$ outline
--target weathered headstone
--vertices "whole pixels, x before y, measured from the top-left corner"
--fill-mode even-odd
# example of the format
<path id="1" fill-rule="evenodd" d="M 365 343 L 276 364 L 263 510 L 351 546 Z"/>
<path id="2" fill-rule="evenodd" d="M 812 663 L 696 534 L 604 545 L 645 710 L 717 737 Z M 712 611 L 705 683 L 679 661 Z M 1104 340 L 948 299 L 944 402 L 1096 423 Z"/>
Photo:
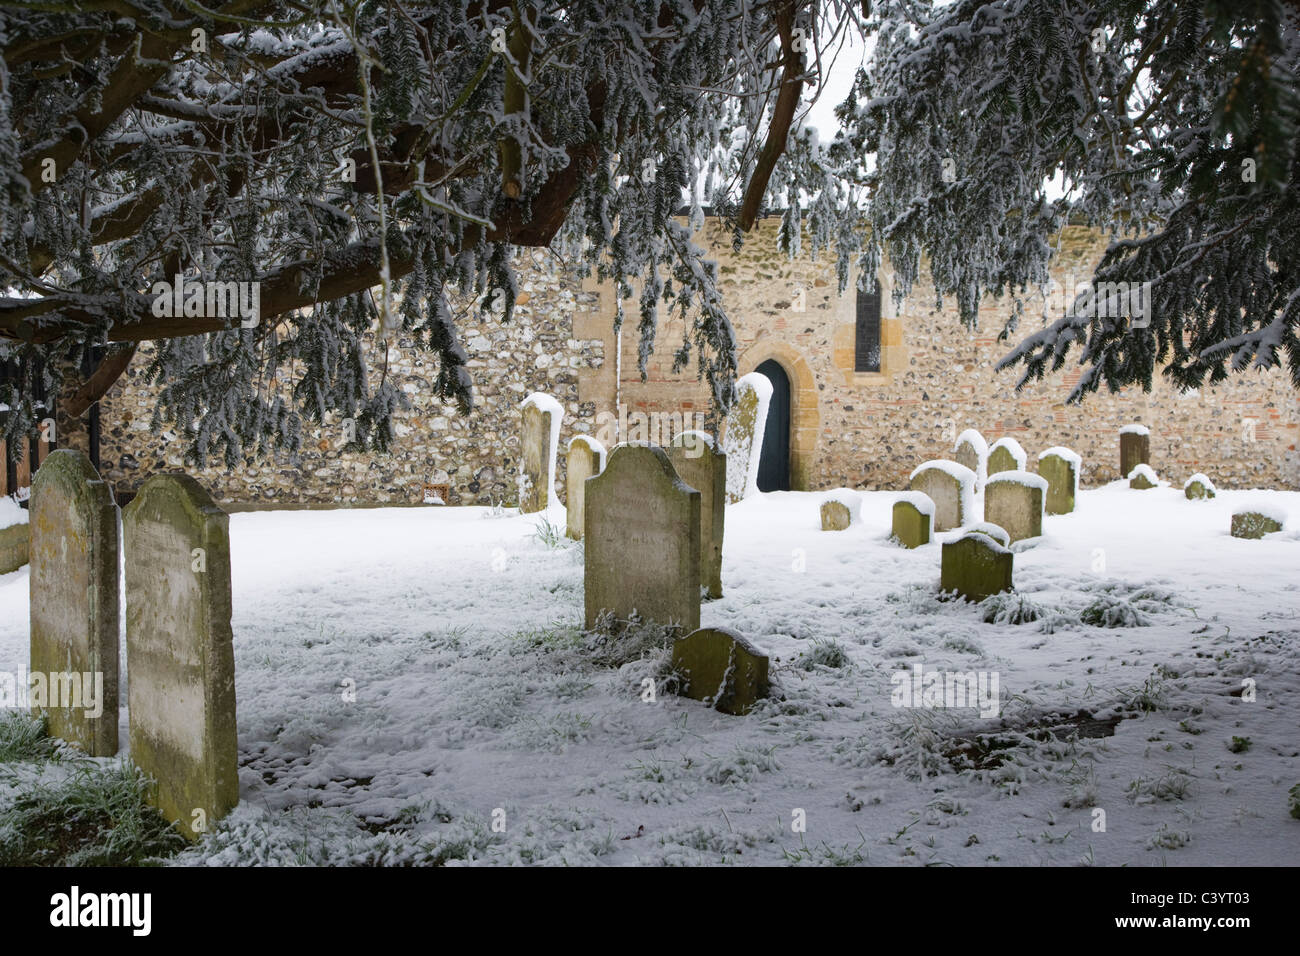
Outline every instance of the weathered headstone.
<path id="1" fill-rule="evenodd" d="M 851 489 L 841 488 L 822 494 L 820 508 L 821 530 L 825 531 L 836 530 L 847 530 L 860 512 L 861 502 L 861 495 Z"/>
<path id="2" fill-rule="evenodd" d="M 682 482 L 662 448 L 644 444 L 619 444 L 611 451 L 605 470 L 586 484 L 584 541 L 585 575 L 585 619 L 587 628 L 594 628 L 603 612 L 611 612 L 618 621 L 628 620 L 635 611 L 641 620 L 679 628 L 682 634 L 699 629 L 700 601 L 700 492 Z"/>
<path id="3" fill-rule="evenodd" d="M 933 532 L 945 531 L 960 527 L 974 518 L 974 492 L 975 474 L 968 468 L 955 462 L 936 460 L 924 463 L 912 472 L 909 481 L 909 490 L 921 492 L 930 498 L 935 507 Z"/>
<path id="4" fill-rule="evenodd" d="M 1150 433 L 1148 428 L 1140 424 L 1129 424 L 1120 429 L 1120 476 L 1128 477 L 1138 465 L 1150 463 L 1149 452 Z"/>
<path id="5" fill-rule="evenodd" d="M 521 402 L 522 424 L 520 448 L 519 509 L 521 513 L 536 513 L 558 503 L 555 488 L 556 459 L 563 410 L 558 401 L 544 393 L 534 392 Z"/>
<path id="6" fill-rule="evenodd" d="M 976 522 L 961 529 L 951 536 L 951 540 L 955 540 L 963 534 L 974 533 L 984 534 L 1004 547 L 1009 547 L 1011 543 L 1011 538 L 1009 533 L 999 525 L 991 522 Z"/>
<path id="7" fill-rule="evenodd" d="M 149 800 L 188 837 L 194 840 L 238 803 L 236 708 L 231 620 L 231 580 L 228 517 L 193 478 L 183 475 L 157 475 L 148 479 L 122 513 L 126 560 L 126 626 L 130 744 L 133 763 L 157 781 Z"/>
<path id="8" fill-rule="evenodd" d="M 1286 518 L 1286 514 L 1276 508 L 1263 504 L 1255 504 L 1250 509 L 1234 512 L 1231 519 L 1230 533 L 1234 538 L 1259 539 L 1265 535 L 1283 530 Z"/>
<path id="9" fill-rule="evenodd" d="M 1039 475 L 1023 471 L 1006 471 L 990 475 L 985 487 L 984 514 L 986 520 L 1006 530 L 1012 543 L 1030 538 L 1041 536 L 1044 502 L 1048 487 L 1047 481 Z"/>
<path id="10" fill-rule="evenodd" d="M 582 538 L 584 522 L 585 480 L 598 474 L 603 469 L 606 453 L 604 446 L 591 436 L 580 434 L 571 439 L 568 447 L 566 477 L 566 532 L 568 537 L 577 540 Z"/>
<path id="11" fill-rule="evenodd" d="M 977 429 L 966 429 L 958 437 L 954 447 L 954 460 L 971 470 L 976 476 L 975 487 L 977 491 L 982 488 L 987 475 L 989 448 L 986 440 Z"/>
<path id="12" fill-rule="evenodd" d="M 7 574 L 28 563 L 30 550 L 30 529 L 27 522 L 10 525 L 0 529 L 0 574 Z"/>
<path id="13" fill-rule="evenodd" d="M 729 504 L 758 493 L 757 477 L 767 415 L 772 393 L 771 381 L 761 373 L 753 372 L 741 377 L 736 383 L 734 399 L 726 419 L 722 439 L 722 449 L 726 456 L 727 470 L 726 496 Z"/>
<path id="14" fill-rule="evenodd" d="M 1047 514 L 1056 515 L 1072 513 L 1075 507 L 1078 487 L 1078 480 L 1081 469 L 1081 457 L 1070 449 L 1060 446 L 1056 446 L 1038 454 L 1038 474 L 1047 481 L 1045 509 Z"/>
<path id="15" fill-rule="evenodd" d="M 727 470 L 727 456 L 722 452 L 715 450 L 713 440 L 707 433 L 696 430 L 686 430 L 675 437 L 666 452 L 678 475 L 686 484 L 700 492 L 700 560 L 701 584 L 707 591 L 708 597 L 716 599 L 722 596 L 721 569 L 724 534 Z"/>
<path id="16" fill-rule="evenodd" d="M 698 700 L 711 702 L 716 709 L 732 715 L 746 715 L 758 700 L 768 694 L 769 687 L 767 654 L 736 632 L 723 628 L 705 628 L 696 630 L 674 642 L 671 657 L 672 667 L 684 680 L 682 695 Z"/>
<path id="17" fill-rule="evenodd" d="M 920 492 L 903 492 L 892 508 L 892 538 L 908 549 L 915 548 L 929 543 L 932 536 L 932 525 L 935 508 L 932 500 L 926 495 Z"/>
<path id="18" fill-rule="evenodd" d="M 1141 490 L 1156 488 L 1158 484 L 1158 477 L 1151 467 L 1145 464 L 1137 464 L 1128 476 L 1130 488 Z"/>
<path id="19" fill-rule="evenodd" d="M 1215 485 L 1207 476 L 1198 472 L 1190 477 L 1185 483 L 1184 488 L 1185 497 L 1190 500 L 1203 499 L 1211 499 L 1215 497 L 1217 492 Z"/>
<path id="20" fill-rule="evenodd" d="M 988 476 L 1007 471 L 1027 471 L 1027 456 L 1023 448 L 1015 438 L 1005 437 L 996 441 L 989 451 L 987 469 Z"/>
<path id="21" fill-rule="evenodd" d="M 93 756 L 114 756 L 118 749 L 120 599 L 117 509 L 110 487 L 102 481 L 84 453 L 69 448 L 50 452 L 33 481 L 30 508 L 30 672 L 32 713 L 48 715 L 48 733 L 74 744 Z"/>
<path id="22" fill-rule="evenodd" d="M 968 600 L 978 602 L 994 594 L 1012 589 L 1013 553 L 983 533 L 971 532 L 942 545 L 941 560 L 941 591 L 955 592 Z"/>

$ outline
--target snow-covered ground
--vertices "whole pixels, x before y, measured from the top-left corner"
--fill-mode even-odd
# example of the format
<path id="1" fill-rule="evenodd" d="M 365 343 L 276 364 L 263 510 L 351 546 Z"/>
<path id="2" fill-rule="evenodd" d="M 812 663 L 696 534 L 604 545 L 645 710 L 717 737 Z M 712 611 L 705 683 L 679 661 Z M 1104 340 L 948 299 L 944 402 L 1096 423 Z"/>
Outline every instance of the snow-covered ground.
<path id="1" fill-rule="evenodd" d="M 1045 518 L 1045 535 L 1016 554 L 1017 599 L 1000 603 L 1003 622 L 984 623 L 981 607 L 938 599 L 939 546 L 907 551 L 887 542 L 892 492 L 862 492 L 862 520 L 846 532 L 821 532 L 816 494 L 773 493 L 727 508 L 722 599 L 704 604 L 702 623 L 737 628 L 773 655 L 774 696 L 744 719 L 666 693 L 644 702 L 640 689 L 655 660 L 597 667 L 582 642 L 582 546 L 543 541 L 536 516 L 493 517 L 480 508 L 241 513 L 231 518 L 241 806 L 181 862 L 795 863 L 948 864 L 1285 864 L 1300 861 L 1300 822 L 1287 813 L 1287 793 L 1300 776 L 1300 492 L 1222 492 L 1212 501 L 1187 501 L 1176 487 L 1134 492 L 1120 482 L 1081 493 L 1074 515 Z M 893 707 L 891 677 L 918 664 L 929 670 L 996 672 L 1002 713 Z M 28 661 L 28 577 L 25 569 L 0 578 L 0 670 L 14 671 Z M 1260 498 L 1290 513 L 1286 531 L 1253 542 L 1228 536 L 1233 507 Z M 1090 737 L 1069 733 L 1083 710 Z"/>

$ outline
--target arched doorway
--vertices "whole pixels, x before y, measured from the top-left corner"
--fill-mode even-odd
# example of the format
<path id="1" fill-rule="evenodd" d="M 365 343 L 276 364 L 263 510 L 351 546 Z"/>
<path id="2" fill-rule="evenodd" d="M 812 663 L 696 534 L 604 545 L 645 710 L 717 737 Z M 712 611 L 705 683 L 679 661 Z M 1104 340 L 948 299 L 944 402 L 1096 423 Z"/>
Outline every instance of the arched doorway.
<path id="1" fill-rule="evenodd" d="M 755 369 L 770 380 L 773 390 L 766 420 L 757 479 L 758 489 L 763 492 L 790 490 L 791 382 L 781 363 L 769 358 Z"/>

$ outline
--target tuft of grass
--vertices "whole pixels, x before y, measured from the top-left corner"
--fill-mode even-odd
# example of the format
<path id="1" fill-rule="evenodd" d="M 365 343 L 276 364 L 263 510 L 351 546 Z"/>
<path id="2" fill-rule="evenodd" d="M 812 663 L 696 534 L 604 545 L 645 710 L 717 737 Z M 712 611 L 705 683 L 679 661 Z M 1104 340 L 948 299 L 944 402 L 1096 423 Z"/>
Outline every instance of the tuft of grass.
<path id="1" fill-rule="evenodd" d="M 40 761 L 57 759 L 61 748 L 57 740 L 48 736 L 45 718 L 33 718 L 23 712 L 0 713 L 0 763 L 24 761 Z"/>
<path id="2" fill-rule="evenodd" d="M 1292 787 L 1288 793 L 1288 806 L 1290 815 L 1296 819 L 1300 819 L 1300 783 Z"/>
<path id="3" fill-rule="evenodd" d="M 1044 610 L 1020 592 L 1000 592 L 983 600 L 979 605 L 983 622 L 1012 625 L 1019 625 L 1035 621 L 1042 617 Z"/>
<path id="4" fill-rule="evenodd" d="M 151 864 L 188 846 L 187 841 L 145 799 L 150 780 L 127 761 L 111 763 L 88 762 L 52 782 L 35 781 L 20 785 L 15 796 L 5 805 L 0 833 L 0 866 L 135 866 Z"/>
<path id="5" fill-rule="evenodd" d="M 812 647 L 800 656 L 800 665 L 803 670 L 811 670 L 817 666 L 821 666 L 838 669 L 852 666 L 852 663 L 844 647 L 832 639 L 825 640 L 815 639 Z"/>
<path id="6" fill-rule="evenodd" d="M 1235 754 L 1243 753 L 1249 750 L 1252 744 L 1251 738 L 1247 737 L 1242 737 L 1234 735 L 1228 745 L 1229 751 Z"/>
<path id="7" fill-rule="evenodd" d="M 551 521 L 543 515 L 536 524 L 534 535 L 542 544 L 551 549 L 558 549 L 568 544 L 566 528 Z"/>

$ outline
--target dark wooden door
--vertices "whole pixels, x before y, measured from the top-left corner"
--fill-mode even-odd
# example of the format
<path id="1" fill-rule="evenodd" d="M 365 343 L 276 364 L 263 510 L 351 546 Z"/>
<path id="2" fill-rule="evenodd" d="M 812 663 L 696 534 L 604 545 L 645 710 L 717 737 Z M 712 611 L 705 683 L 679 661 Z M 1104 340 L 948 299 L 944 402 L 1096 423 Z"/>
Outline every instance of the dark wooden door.
<path id="1" fill-rule="evenodd" d="M 767 415 L 759 465 L 758 480 L 759 491 L 790 490 L 790 456 L 791 388 L 789 378 L 782 366 L 776 360 L 767 360 L 758 366 L 757 371 L 767 377 L 772 384 L 773 391 Z"/>

